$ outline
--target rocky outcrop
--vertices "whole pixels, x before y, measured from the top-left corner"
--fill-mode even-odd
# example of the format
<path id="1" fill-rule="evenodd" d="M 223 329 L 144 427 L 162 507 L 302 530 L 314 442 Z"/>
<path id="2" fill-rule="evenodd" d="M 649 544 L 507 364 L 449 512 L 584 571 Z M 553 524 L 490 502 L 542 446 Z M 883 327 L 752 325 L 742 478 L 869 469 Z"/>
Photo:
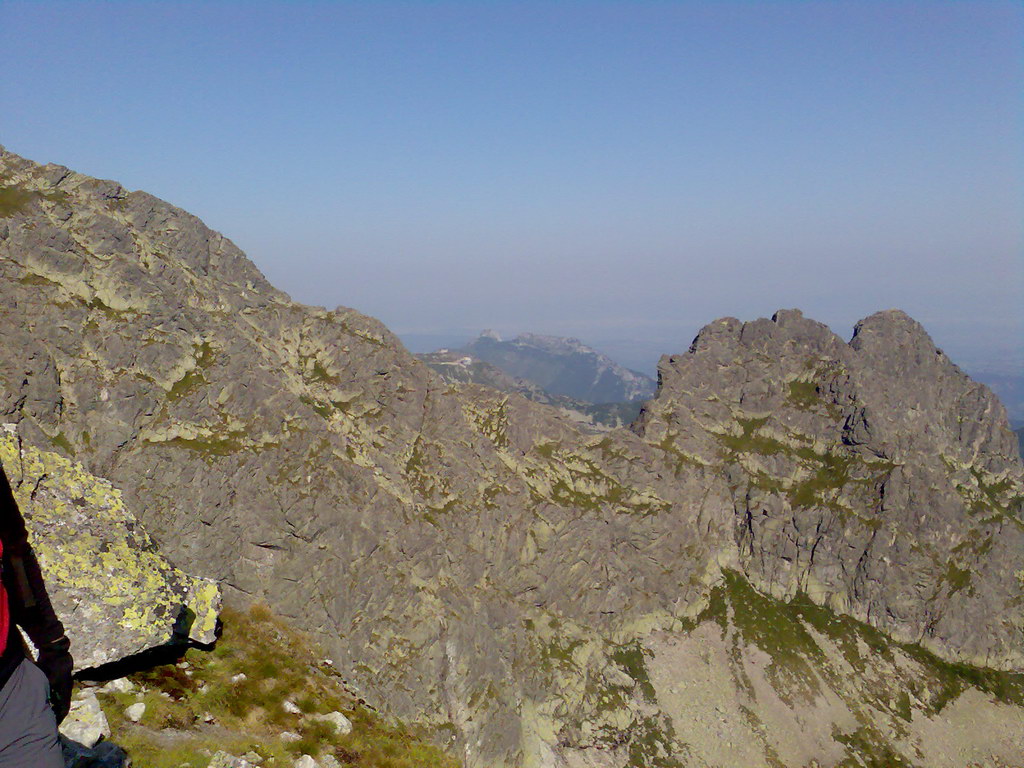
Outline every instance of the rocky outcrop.
<path id="1" fill-rule="evenodd" d="M 45 572 L 48 594 L 72 641 L 76 670 L 100 666 L 168 643 L 193 641 L 205 644 L 213 642 L 220 602 L 220 590 L 214 582 L 187 575 L 173 566 L 159 553 L 132 513 L 125 508 L 121 495 L 109 482 L 92 475 L 81 466 L 57 454 L 21 444 L 14 432 L 13 423 L 0 433 L 0 457 L 29 530 L 30 539 Z"/>
<path id="2" fill-rule="evenodd" d="M 1017 571 L 1024 546 L 1022 466 L 1002 406 L 987 388 L 972 381 L 937 349 L 921 326 L 899 311 L 880 312 L 858 323 L 850 343 L 796 311 L 781 311 L 773 318 L 744 323 L 729 317 L 703 329 L 687 354 L 661 360 L 659 396 L 646 407 L 635 431 L 680 460 L 723 467 L 732 499 L 737 554 L 742 568 L 759 588 L 784 599 L 800 591 L 908 642 L 921 643 L 944 656 L 1001 668 L 1020 668 L 1024 663 Z M 1006 617 L 997 626 L 986 623 L 986 616 Z"/>
<path id="3" fill-rule="evenodd" d="M 632 430 L 587 434 L 552 408 L 488 388 L 446 382 L 407 353 L 385 327 L 353 310 L 304 307 L 273 288 L 230 242 L 185 213 L 148 195 L 3 153 L 1 183 L 19 193 L 0 221 L 0 411 L 28 445 L 60 452 L 117 486 L 158 544 L 185 570 L 223 581 L 229 601 L 263 600 L 317 636 L 369 702 L 426 724 L 469 765 L 756 765 L 784 752 L 828 763 L 875 749 L 912 757 L 927 737 L 898 723 L 937 717 L 973 691 L 996 691 L 1010 708 L 1022 663 L 1021 465 L 999 403 L 937 352 L 918 325 L 898 312 L 865 319 L 849 344 L 793 311 L 749 323 L 727 318 L 705 327 L 689 352 L 662 360 L 658 393 Z M 735 735 L 723 758 L 687 722 L 719 716 Z M 1002 689 L 981 672 L 946 668 L 921 645 L 949 660 L 998 666 Z M 697 709 L 689 688 L 723 697 L 716 710 Z M 799 749 L 789 741 L 796 723 L 811 736 Z M 856 659 L 834 626 L 857 638 Z M 841 682 L 852 671 L 865 677 L 864 685 Z"/>

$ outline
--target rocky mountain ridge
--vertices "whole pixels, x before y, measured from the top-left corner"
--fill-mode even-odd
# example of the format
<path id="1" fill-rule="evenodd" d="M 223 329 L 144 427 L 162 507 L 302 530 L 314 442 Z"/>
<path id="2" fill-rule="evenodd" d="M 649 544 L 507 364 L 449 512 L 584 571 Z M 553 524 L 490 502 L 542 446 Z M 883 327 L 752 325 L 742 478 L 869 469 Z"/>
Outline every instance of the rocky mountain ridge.
<path id="1" fill-rule="evenodd" d="M 1011 754 L 1020 740 L 1024 470 L 1000 402 L 937 351 L 922 327 L 900 312 L 882 312 L 861 322 L 850 344 L 793 310 L 744 324 L 729 317 L 706 326 L 687 353 L 662 359 L 658 392 L 632 429 L 589 435 L 551 408 L 487 388 L 446 382 L 410 355 L 382 325 L 352 310 L 304 307 L 273 288 L 235 246 L 192 216 L 149 195 L 2 152 L 0 162 L 0 412 L 27 444 L 65 453 L 120 487 L 158 543 L 189 571 L 220 580 L 231 603 L 263 600 L 318 638 L 370 702 L 431 726 L 468 766 L 823 765 L 958 765 Z M 939 733 L 971 720 L 992 726 L 948 742 L 960 763 L 942 762 Z"/>

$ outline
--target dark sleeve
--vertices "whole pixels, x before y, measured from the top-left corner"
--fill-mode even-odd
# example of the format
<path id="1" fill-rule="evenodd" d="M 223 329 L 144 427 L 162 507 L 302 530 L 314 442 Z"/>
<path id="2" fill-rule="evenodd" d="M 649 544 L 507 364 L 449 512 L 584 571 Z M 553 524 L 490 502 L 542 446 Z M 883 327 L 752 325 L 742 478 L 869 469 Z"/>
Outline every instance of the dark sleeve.
<path id="1" fill-rule="evenodd" d="M 6 474 L 0 466 L 0 535 L 3 541 L 3 582 L 8 594 L 9 606 L 12 621 L 21 627 L 39 650 L 64 638 L 65 631 L 50 602 L 38 562 L 28 540 L 25 523 L 18 508 Z"/>

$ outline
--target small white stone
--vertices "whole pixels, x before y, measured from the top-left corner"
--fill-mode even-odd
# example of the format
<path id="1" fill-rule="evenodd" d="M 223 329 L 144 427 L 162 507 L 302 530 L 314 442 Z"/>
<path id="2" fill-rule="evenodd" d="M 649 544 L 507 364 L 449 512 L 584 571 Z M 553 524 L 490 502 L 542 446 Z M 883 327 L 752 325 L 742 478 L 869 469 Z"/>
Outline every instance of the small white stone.
<path id="1" fill-rule="evenodd" d="M 213 756 L 207 768 L 253 768 L 253 764 L 245 759 L 240 757 L 236 757 L 223 751 L 217 751 Z"/>
<path id="2" fill-rule="evenodd" d="M 302 713 L 301 709 L 291 700 L 285 700 L 282 705 L 283 709 L 288 713 L 298 715 Z"/>
<path id="3" fill-rule="evenodd" d="M 201 718 L 203 722 L 208 723 L 213 723 L 215 720 L 214 716 L 208 712 L 204 712 Z"/>
<path id="4" fill-rule="evenodd" d="M 136 687 L 131 681 L 126 678 L 117 678 L 109 681 L 99 688 L 105 692 L 128 693 L 135 691 Z"/>
<path id="5" fill-rule="evenodd" d="M 299 740 L 302 738 L 299 734 L 289 731 L 284 731 L 280 735 L 281 740 L 288 742 L 294 742 Z"/>
<path id="6" fill-rule="evenodd" d="M 99 702 L 94 693 L 88 691 L 71 702 L 70 712 L 60 727 L 60 732 L 67 738 L 90 748 L 96 745 L 102 738 L 110 736 L 110 728 Z"/>
<path id="7" fill-rule="evenodd" d="M 247 675 L 244 673 L 238 673 L 230 678 L 231 683 L 236 683 L 244 681 L 247 679 Z"/>
<path id="8" fill-rule="evenodd" d="M 133 722 L 139 722 L 141 719 L 146 709 L 146 704 L 142 702 L 138 702 L 126 708 L 125 713 L 126 717 Z"/>
<path id="9" fill-rule="evenodd" d="M 297 758 L 293 764 L 294 768 L 320 768 L 317 762 L 309 755 L 302 755 L 301 757 Z"/>

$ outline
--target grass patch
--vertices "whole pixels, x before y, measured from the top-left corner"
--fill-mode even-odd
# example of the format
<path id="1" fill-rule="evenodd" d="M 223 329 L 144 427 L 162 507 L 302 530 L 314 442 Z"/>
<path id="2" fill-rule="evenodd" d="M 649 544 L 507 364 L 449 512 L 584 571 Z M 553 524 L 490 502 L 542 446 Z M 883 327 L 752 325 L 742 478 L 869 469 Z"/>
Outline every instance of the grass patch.
<path id="1" fill-rule="evenodd" d="M 199 453 L 206 457 L 222 457 L 232 455 L 242 450 L 243 446 L 239 440 L 232 437 L 212 438 L 187 438 L 175 437 L 162 443 L 166 445 L 182 448 Z"/>
<path id="2" fill-rule="evenodd" d="M 893 663 L 893 649 L 898 649 L 919 663 L 924 669 L 920 697 L 927 700 L 927 712 L 935 715 L 970 686 L 976 688 L 1004 703 L 1024 707 L 1024 674 L 997 670 L 944 660 L 919 645 L 894 642 L 877 629 L 848 616 L 837 614 L 825 607 L 814 604 L 807 595 L 800 593 L 788 604 L 775 602 L 780 611 L 802 620 L 837 644 L 848 662 L 860 674 L 866 670 L 869 659 L 863 658 L 858 647 L 858 641 L 867 648 L 868 654 Z M 892 680 L 892 688 L 880 702 L 890 711 L 904 719 L 909 719 L 909 698 L 901 680 Z"/>
<path id="3" fill-rule="evenodd" d="M 167 395 L 167 399 L 173 402 L 181 399 L 207 382 L 205 377 L 199 369 L 193 369 L 189 371 L 180 379 L 173 384 Z"/>
<path id="4" fill-rule="evenodd" d="M 954 562 L 950 561 L 947 566 L 945 575 L 945 579 L 950 588 L 950 596 L 970 586 L 971 580 L 971 573 L 969 569 L 960 569 Z"/>
<path id="5" fill-rule="evenodd" d="M 674 732 L 670 721 L 663 716 L 661 718 L 653 717 L 645 717 L 638 722 L 634 722 L 630 727 L 631 737 L 628 750 L 630 768 L 682 768 L 683 764 L 675 755 L 677 751 Z"/>
<path id="6" fill-rule="evenodd" d="M 338 384 L 340 380 L 337 376 L 330 374 L 318 359 L 314 359 L 309 378 L 312 381 L 330 385 L 334 385 Z"/>
<path id="7" fill-rule="evenodd" d="M 212 652 L 191 648 L 177 664 L 161 665 L 130 676 L 137 692 L 99 694 L 113 732 L 112 739 L 127 750 L 137 768 L 205 768 L 214 752 L 221 749 L 237 756 L 252 750 L 261 756 L 266 767 L 289 768 L 302 753 L 318 757 L 329 754 L 351 768 L 456 768 L 458 763 L 426 740 L 423 732 L 387 721 L 361 704 L 347 691 L 334 668 L 322 662 L 322 652 L 261 606 L 247 612 L 223 611 L 223 632 Z M 339 735 L 332 725 L 308 716 L 340 711 L 353 723 L 352 734 Z M 125 707 L 141 699 L 147 707 L 139 725 L 127 721 L 124 716 Z M 299 735 L 297 740 L 287 741 L 280 737 L 285 730 Z M 285 709 L 286 700 L 302 712 L 298 715 Z"/>
<path id="8" fill-rule="evenodd" d="M 721 434 L 714 435 L 730 453 L 755 453 L 763 455 L 791 452 L 790 448 L 781 442 L 770 437 L 758 434 L 758 430 L 769 420 L 765 417 L 747 419 L 737 418 L 737 422 L 740 426 L 742 431 L 741 435 Z"/>
<path id="9" fill-rule="evenodd" d="M 508 430 L 509 420 L 507 409 L 507 397 L 500 402 L 497 408 L 488 411 L 478 416 L 475 420 L 478 431 L 485 436 L 499 449 L 507 448 L 509 444 Z"/>
<path id="10" fill-rule="evenodd" d="M 200 344 L 194 346 L 193 354 L 196 365 L 180 379 L 173 384 L 167 395 L 168 400 L 175 401 L 184 397 L 207 383 L 204 371 L 216 362 L 216 353 L 212 346 L 209 342 L 205 341 Z"/>
<path id="11" fill-rule="evenodd" d="M 824 654 L 801 622 L 797 613 L 786 604 L 760 594 L 739 574 L 728 570 L 724 572 L 726 596 L 731 606 L 734 626 L 745 643 L 756 646 L 770 655 L 773 660 L 767 671 L 769 680 L 785 701 L 794 697 L 813 698 L 820 690 L 814 668 L 824 660 Z"/>
<path id="12" fill-rule="evenodd" d="M 829 452 L 822 455 L 812 454 L 818 463 L 814 473 L 811 477 L 793 486 L 788 493 L 791 505 L 795 507 L 810 507 L 833 502 L 826 496 L 834 494 L 850 481 L 850 472 L 854 459 L 850 456 Z"/>
<path id="13" fill-rule="evenodd" d="M 46 192 L 40 193 L 42 198 L 52 203 L 67 204 L 69 200 L 68 194 L 62 190 L 58 190 L 54 189 Z"/>
<path id="14" fill-rule="evenodd" d="M 328 405 L 321 403 L 306 395 L 300 395 L 300 401 L 309 407 L 320 416 L 325 419 L 329 418 L 331 414 L 331 409 Z"/>
<path id="15" fill-rule="evenodd" d="M 75 454 L 74 446 L 63 432 L 59 432 L 56 436 L 50 437 L 51 443 L 62 451 L 67 455 L 73 457 Z"/>
<path id="16" fill-rule="evenodd" d="M 650 681 L 645 657 L 651 653 L 645 650 L 639 643 L 634 642 L 629 644 L 616 647 L 610 655 L 611 660 L 623 669 L 637 684 L 646 701 L 653 704 L 656 700 L 656 692 Z"/>
<path id="17" fill-rule="evenodd" d="M 787 401 L 793 406 L 803 410 L 810 410 L 820 403 L 820 397 L 817 384 L 812 381 L 801 381 L 797 380 L 789 382 L 787 394 Z"/>
<path id="18" fill-rule="evenodd" d="M 41 275 L 34 273 L 28 273 L 19 279 L 20 284 L 31 286 L 55 286 L 59 284 Z"/>
<path id="19" fill-rule="evenodd" d="M 913 764 L 909 762 L 893 749 L 876 730 L 868 726 L 863 726 L 848 734 L 837 731 L 833 732 L 833 738 L 847 747 L 849 756 L 837 765 L 841 768 L 913 768 Z"/>
<path id="20" fill-rule="evenodd" d="M 732 625 L 735 639 L 758 647 L 772 657 L 765 674 L 784 702 L 792 703 L 792 696 L 817 692 L 819 678 L 836 686 L 848 674 L 862 681 L 858 698 L 904 722 L 912 722 L 916 711 L 933 717 L 969 688 L 975 688 L 1005 704 L 1024 706 L 1024 675 L 943 660 L 921 646 L 896 642 L 872 626 L 814 603 L 805 593 L 799 593 L 788 603 L 759 594 L 739 573 L 724 571 L 724 581 L 712 590 L 709 604 L 697 621 L 716 621 L 725 633 Z M 892 746 L 888 737 L 862 719 L 853 732 L 833 732 L 833 738 L 847 747 L 847 755 L 839 765 L 862 768 L 911 765 Z M 819 642 L 822 636 L 835 645 L 853 671 L 834 665 Z M 905 670 L 896 655 L 902 653 L 914 661 L 919 668 Z M 740 642 L 733 647 L 734 661 L 740 663 Z"/>
<path id="21" fill-rule="evenodd" d="M 943 660 L 920 646 L 903 643 L 900 648 L 927 669 L 932 697 L 929 706 L 931 713 L 939 713 L 945 705 L 955 699 L 968 687 L 974 687 L 992 696 L 1003 703 L 1024 706 L 1024 674 L 992 669 Z"/>
<path id="22" fill-rule="evenodd" d="M 112 318 L 116 319 L 121 313 L 116 310 L 107 304 L 98 296 L 95 296 L 86 304 L 89 308 L 99 310 L 109 318 Z"/>
<path id="23" fill-rule="evenodd" d="M 38 197 L 37 193 L 15 186 L 0 186 L 0 218 L 7 218 L 19 213 L 25 212 L 32 201 Z"/>

